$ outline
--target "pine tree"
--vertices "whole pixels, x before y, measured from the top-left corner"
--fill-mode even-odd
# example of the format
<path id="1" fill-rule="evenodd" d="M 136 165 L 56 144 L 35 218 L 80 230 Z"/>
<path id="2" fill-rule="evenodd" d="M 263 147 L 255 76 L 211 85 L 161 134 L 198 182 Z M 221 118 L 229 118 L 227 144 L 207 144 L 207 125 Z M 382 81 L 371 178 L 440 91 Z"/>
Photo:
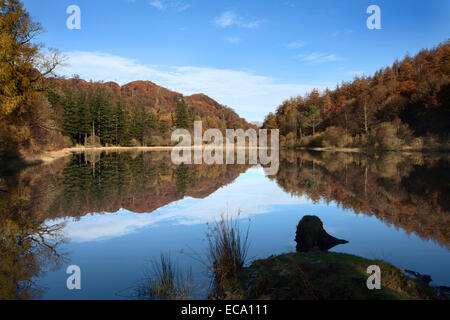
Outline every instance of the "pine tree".
<path id="1" fill-rule="evenodd" d="M 177 128 L 185 128 L 185 129 L 189 128 L 190 122 L 190 116 L 188 110 L 188 108 L 183 98 L 178 102 L 175 115 L 175 124 Z"/>
<path id="2" fill-rule="evenodd" d="M 113 123 L 112 121 L 113 129 L 113 139 L 115 144 L 118 145 L 121 143 L 122 132 L 124 127 L 124 115 L 122 109 L 122 107 L 120 102 L 121 101 L 117 102 L 113 109 Z"/>
<path id="3" fill-rule="evenodd" d="M 63 134 L 71 138 L 73 143 L 79 143 L 79 138 L 78 136 L 80 124 L 80 119 L 79 117 L 80 113 L 78 105 L 75 92 L 70 87 L 66 86 L 64 89 L 64 98 L 62 102 L 64 107 L 63 122 Z"/>

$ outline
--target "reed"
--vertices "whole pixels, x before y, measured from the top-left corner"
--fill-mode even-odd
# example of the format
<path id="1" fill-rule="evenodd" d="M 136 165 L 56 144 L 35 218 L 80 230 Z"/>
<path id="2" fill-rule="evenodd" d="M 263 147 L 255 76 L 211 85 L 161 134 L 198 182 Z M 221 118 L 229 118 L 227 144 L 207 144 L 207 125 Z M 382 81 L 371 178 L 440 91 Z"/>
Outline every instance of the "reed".
<path id="1" fill-rule="evenodd" d="M 149 272 L 144 280 L 136 289 L 137 296 L 141 299 L 156 300 L 186 300 L 192 298 L 193 292 L 192 272 L 188 272 L 187 274 L 183 274 L 167 254 L 161 254 L 160 260 L 152 260 L 150 272 Z"/>
<path id="2" fill-rule="evenodd" d="M 216 220 L 212 223 L 208 224 L 207 238 L 208 244 L 208 251 L 207 251 L 209 263 L 214 273 L 216 283 L 221 283 L 237 276 L 238 271 L 243 268 L 247 260 L 249 244 L 249 226 L 245 231 L 241 230 L 239 219 L 240 212 L 235 219 L 227 214 L 227 215 L 222 214 L 220 220 Z"/>

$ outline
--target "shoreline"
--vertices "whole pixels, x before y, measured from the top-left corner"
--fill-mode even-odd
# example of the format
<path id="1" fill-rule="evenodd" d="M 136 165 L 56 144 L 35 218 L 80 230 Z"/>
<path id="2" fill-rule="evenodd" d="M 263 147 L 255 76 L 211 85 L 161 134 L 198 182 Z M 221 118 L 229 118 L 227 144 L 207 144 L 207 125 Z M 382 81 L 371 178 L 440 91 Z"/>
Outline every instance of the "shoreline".
<path id="1" fill-rule="evenodd" d="M 88 147 L 79 146 L 75 147 L 71 147 L 53 151 L 47 151 L 36 155 L 26 156 L 21 160 L 26 166 L 45 163 L 50 163 L 58 159 L 70 156 L 74 153 L 81 152 L 123 152 L 138 151 L 143 152 L 152 151 L 156 152 L 171 151 L 174 149 L 183 149 L 187 147 L 171 146 L 144 146 L 130 147 L 116 146 Z M 334 148 L 316 147 L 312 148 L 306 147 L 289 148 L 281 147 L 279 151 L 300 151 L 333 152 L 356 153 L 363 153 L 367 151 L 360 148 Z M 409 148 L 403 148 L 405 149 L 390 151 L 393 152 L 407 153 L 414 152 L 424 153 L 431 152 L 445 153 L 449 150 L 431 150 L 423 149 L 417 150 Z M 207 145 L 202 145 L 203 150 Z M 236 150 L 241 148 L 235 146 Z M 249 147 L 245 147 L 245 149 L 249 149 Z M 192 146 L 188 148 L 195 148 Z"/>
<path id="2" fill-rule="evenodd" d="M 444 286 L 432 286 L 425 280 L 427 276 L 395 266 L 388 262 L 377 259 L 369 259 L 353 254 L 313 250 L 309 252 L 292 252 L 275 255 L 255 260 L 248 266 L 239 271 L 235 279 L 225 284 L 226 291 L 222 294 L 224 299 L 265 300 L 331 300 L 335 299 L 348 300 L 449 300 L 449 288 Z M 367 284 L 369 275 L 366 271 L 367 267 L 375 264 L 382 270 L 381 285 L 380 290 L 369 290 Z"/>
<path id="3" fill-rule="evenodd" d="M 366 149 L 357 147 L 353 148 L 337 148 L 315 147 L 301 147 L 291 148 L 281 147 L 280 150 L 291 151 L 291 150 L 296 151 L 306 151 L 329 152 L 335 152 L 358 153 L 365 153 L 369 151 Z M 388 150 L 378 149 L 380 150 L 373 149 L 374 153 L 387 152 L 410 153 L 414 152 L 419 153 L 447 153 L 450 151 L 446 148 L 436 149 L 424 148 L 420 149 L 416 149 L 409 147 L 403 147 L 402 149 L 394 150 Z"/>
<path id="4" fill-rule="evenodd" d="M 106 146 L 98 147 L 85 147 L 80 146 L 76 147 L 71 147 L 53 151 L 49 151 L 34 155 L 26 157 L 22 160 L 27 163 L 33 164 L 37 162 L 48 163 L 61 158 L 69 156 L 73 153 L 82 152 L 119 152 L 142 151 L 140 152 L 152 151 L 156 152 L 171 151 L 174 149 L 182 149 L 189 148 L 193 150 L 194 146 L 187 147 L 175 146 L 146 146 L 130 147 L 116 146 L 104 147 Z M 252 149 L 248 147 L 242 148 L 235 146 L 235 149 Z M 205 149 L 207 145 L 203 145 L 201 149 Z M 263 147 L 258 147 L 256 148 L 260 149 Z"/>
<path id="5" fill-rule="evenodd" d="M 34 163 L 37 161 L 44 163 L 48 163 L 61 158 L 69 156 L 77 152 L 111 152 L 124 151 L 122 152 L 131 151 L 171 151 L 174 147 L 170 146 L 146 147 L 128 147 L 115 146 L 111 147 L 71 147 L 53 151 L 49 151 L 39 154 L 24 158 L 24 161 L 28 163 Z"/>

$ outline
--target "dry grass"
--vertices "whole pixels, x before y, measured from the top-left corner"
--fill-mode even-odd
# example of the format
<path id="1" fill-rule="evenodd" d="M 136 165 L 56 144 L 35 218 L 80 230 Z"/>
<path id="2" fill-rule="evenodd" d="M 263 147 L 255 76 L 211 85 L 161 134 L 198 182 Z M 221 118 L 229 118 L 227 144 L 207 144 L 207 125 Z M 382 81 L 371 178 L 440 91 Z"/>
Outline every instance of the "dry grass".
<path id="1" fill-rule="evenodd" d="M 180 271 L 176 264 L 172 261 L 168 255 L 161 254 L 159 262 L 156 260 L 152 260 L 151 265 L 151 269 L 146 272 L 146 276 L 144 280 L 136 289 L 136 295 L 139 299 L 154 300 L 186 300 L 192 298 L 193 292 L 193 284 L 192 273 L 190 272 L 185 275 Z"/>
<path id="2" fill-rule="evenodd" d="M 215 279 L 218 284 L 233 278 L 237 276 L 238 271 L 242 269 L 246 263 L 249 245 L 248 237 L 249 235 L 249 226 L 246 231 L 241 231 L 239 220 L 240 212 L 234 220 L 231 216 L 222 214 L 219 221 L 215 221 L 208 225 L 207 237 L 208 245 L 208 259 L 210 267 L 213 270 Z"/>

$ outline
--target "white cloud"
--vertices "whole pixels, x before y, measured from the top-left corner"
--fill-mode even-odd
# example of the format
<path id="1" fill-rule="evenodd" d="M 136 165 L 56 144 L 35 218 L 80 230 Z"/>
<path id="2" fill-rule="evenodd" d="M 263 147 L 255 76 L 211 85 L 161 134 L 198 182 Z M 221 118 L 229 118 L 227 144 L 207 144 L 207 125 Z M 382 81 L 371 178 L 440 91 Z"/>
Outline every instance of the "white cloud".
<path id="1" fill-rule="evenodd" d="M 338 61 L 342 60 L 341 58 L 334 54 L 322 53 L 312 53 L 307 55 L 303 54 L 297 55 L 296 57 L 299 61 L 306 62 L 312 64 L 321 64 L 329 62 Z"/>
<path id="2" fill-rule="evenodd" d="M 180 1 L 176 1 L 158 0 L 152 0 L 150 3 L 151 6 L 159 10 L 173 9 L 174 10 L 178 12 L 181 12 L 187 10 L 191 5 Z"/>
<path id="3" fill-rule="evenodd" d="M 218 17 L 214 20 L 215 24 L 223 28 L 229 27 L 232 26 L 239 26 L 245 28 L 253 29 L 259 27 L 261 21 L 255 20 L 251 21 L 247 21 L 243 18 L 230 11 L 225 11 L 227 12 L 224 12 Z"/>
<path id="4" fill-rule="evenodd" d="M 289 97 L 302 94 L 315 88 L 324 89 L 324 87 L 294 83 L 283 82 L 275 78 L 255 74 L 247 71 L 191 66 L 171 66 L 145 65 L 131 59 L 98 52 L 73 51 L 64 53 L 68 58 L 68 65 L 58 70 L 59 74 L 69 77 L 77 73 L 82 79 L 98 81 L 114 81 L 122 85 L 135 80 L 146 80 L 151 81 L 159 85 L 186 95 L 197 93 L 203 93 L 223 104 L 235 109 L 238 114 L 248 120 L 262 120 L 267 113 L 273 112 L 280 103 Z"/>
<path id="5" fill-rule="evenodd" d="M 306 43 L 303 41 L 293 41 L 289 43 L 286 46 L 287 48 L 292 49 L 300 48 L 304 46 L 305 46 Z"/>

